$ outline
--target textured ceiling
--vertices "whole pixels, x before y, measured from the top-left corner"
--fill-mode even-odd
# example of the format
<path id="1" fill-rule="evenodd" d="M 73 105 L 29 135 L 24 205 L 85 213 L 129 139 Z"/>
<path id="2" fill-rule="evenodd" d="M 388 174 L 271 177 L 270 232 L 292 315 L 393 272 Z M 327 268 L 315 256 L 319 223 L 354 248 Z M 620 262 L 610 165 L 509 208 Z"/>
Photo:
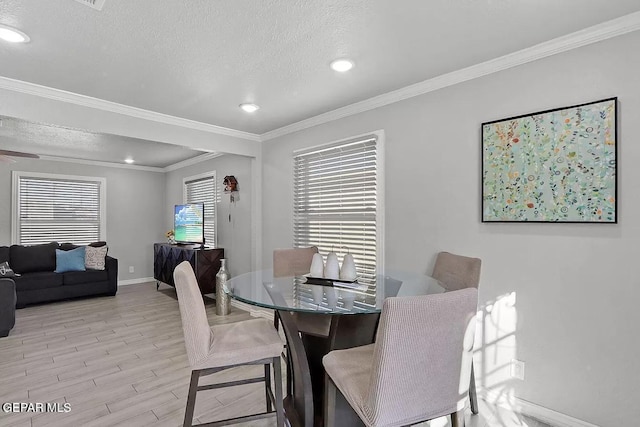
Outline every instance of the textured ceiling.
<path id="1" fill-rule="evenodd" d="M 393 90 L 510 53 L 640 10 L 640 0 L 342 0 L 107 0 L 101 12 L 73 0 L 1 0 L 0 23 L 15 26 L 30 35 L 31 43 L 15 45 L 0 43 L 0 76 L 11 78 L 209 124 L 259 134 Z M 327 66 L 337 57 L 351 57 L 357 65 L 350 73 L 338 74 Z M 254 102 L 262 108 L 251 116 L 237 108 L 241 102 Z"/>
<path id="2" fill-rule="evenodd" d="M 135 165 L 163 168 L 184 160 L 192 158 L 206 153 L 179 146 L 114 135 L 93 133 L 88 131 L 30 122 L 13 118 L 0 116 L 0 149 L 37 154 L 42 156 L 65 157 L 84 160 L 96 160 L 113 163 L 124 163 L 125 158 L 130 157 L 136 161 Z"/>

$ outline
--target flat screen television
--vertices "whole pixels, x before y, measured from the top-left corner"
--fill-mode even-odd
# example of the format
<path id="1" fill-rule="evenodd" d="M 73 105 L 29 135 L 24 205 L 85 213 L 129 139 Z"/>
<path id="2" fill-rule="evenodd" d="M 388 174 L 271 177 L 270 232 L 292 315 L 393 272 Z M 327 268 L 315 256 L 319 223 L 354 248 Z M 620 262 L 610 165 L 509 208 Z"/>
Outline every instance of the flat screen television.
<path id="1" fill-rule="evenodd" d="M 204 244 L 204 203 L 192 203 L 190 204 L 175 205 L 174 210 L 174 238 L 177 244 Z"/>

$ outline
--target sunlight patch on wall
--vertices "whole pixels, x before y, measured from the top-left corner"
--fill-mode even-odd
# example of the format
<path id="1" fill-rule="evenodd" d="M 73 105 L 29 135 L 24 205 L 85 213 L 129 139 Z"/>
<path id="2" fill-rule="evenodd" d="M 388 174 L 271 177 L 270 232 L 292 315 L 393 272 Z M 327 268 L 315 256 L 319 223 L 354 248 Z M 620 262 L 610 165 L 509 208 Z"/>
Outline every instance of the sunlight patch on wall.
<path id="1" fill-rule="evenodd" d="M 493 403 L 506 403 L 512 408 L 515 404 L 515 398 L 512 384 L 514 380 L 511 376 L 511 359 L 517 359 L 517 341 L 516 337 L 517 327 L 516 292 L 512 292 L 498 297 L 494 301 L 485 303 L 478 312 L 478 322 L 476 336 L 474 360 L 477 387 L 483 390 L 486 399 Z"/>

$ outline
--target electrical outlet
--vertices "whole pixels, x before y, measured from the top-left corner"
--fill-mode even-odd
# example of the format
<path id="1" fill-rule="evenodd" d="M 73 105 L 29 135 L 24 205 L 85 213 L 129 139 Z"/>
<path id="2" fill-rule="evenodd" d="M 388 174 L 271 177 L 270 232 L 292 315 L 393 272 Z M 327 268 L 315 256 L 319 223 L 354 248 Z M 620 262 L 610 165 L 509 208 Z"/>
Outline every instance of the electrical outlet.
<path id="1" fill-rule="evenodd" d="M 129 266 L 129 273 L 134 273 L 135 269 L 134 270 L 134 266 Z"/>
<path id="2" fill-rule="evenodd" d="M 516 359 L 512 359 L 511 362 L 511 377 L 516 379 L 523 380 L 525 379 L 525 362 Z"/>

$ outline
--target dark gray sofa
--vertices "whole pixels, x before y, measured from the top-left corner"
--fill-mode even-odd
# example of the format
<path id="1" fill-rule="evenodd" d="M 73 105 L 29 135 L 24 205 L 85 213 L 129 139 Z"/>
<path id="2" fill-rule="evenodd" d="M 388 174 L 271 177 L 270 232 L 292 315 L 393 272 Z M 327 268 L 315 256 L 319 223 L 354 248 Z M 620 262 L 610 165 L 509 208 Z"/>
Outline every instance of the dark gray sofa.
<path id="1" fill-rule="evenodd" d="M 15 324 L 15 309 L 16 299 L 15 284 L 13 280 L 8 278 L 0 278 L 0 337 L 6 337 Z"/>
<path id="2" fill-rule="evenodd" d="M 108 255 L 105 260 L 105 270 L 72 271 L 63 273 L 55 273 L 56 265 L 56 249 L 67 250 L 74 249 L 76 245 L 52 243 L 47 244 L 27 246 L 18 245 L 0 247 L 0 263 L 6 260 L 17 275 L 12 278 L 15 283 L 17 300 L 16 307 L 21 308 L 29 304 L 55 301 L 78 297 L 101 295 L 115 295 L 117 291 L 118 260 Z M 98 242 L 90 246 L 100 246 L 106 243 Z"/>

